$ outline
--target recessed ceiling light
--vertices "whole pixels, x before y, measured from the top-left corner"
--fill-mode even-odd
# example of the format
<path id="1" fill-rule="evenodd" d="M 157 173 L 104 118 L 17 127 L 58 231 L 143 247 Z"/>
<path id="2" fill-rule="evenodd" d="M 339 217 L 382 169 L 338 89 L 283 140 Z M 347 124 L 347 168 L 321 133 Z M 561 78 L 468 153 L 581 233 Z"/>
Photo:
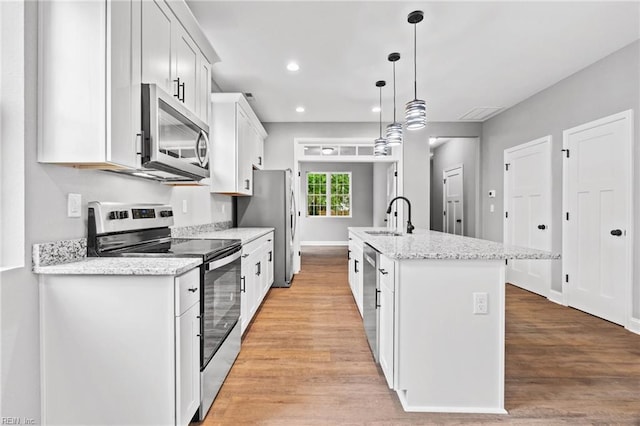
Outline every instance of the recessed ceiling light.
<path id="1" fill-rule="evenodd" d="M 287 65 L 287 69 L 290 71 L 294 72 L 299 70 L 300 67 L 299 66 L 296 62 L 289 62 Z"/>
<path id="2" fill-rule="evenodd" d="M 381 109 L 380 106 L 375 106 L 372 108 L 372 112 L 376 113 L 380 112 Z"/>
<path id="3" fill-rule="evenodd" d="M 297 107 L 296 108 L 296 112 L 301 113 L 305 111 L 305 108 L 303 106 L 299 106 Z"/>
<path id="4" fill-rule="evenodd" d="M 332 154 L 334 152 L 334 148 L 330 147 L 323 147 L 322 149 L 322 153 L 326 155 Z"/>

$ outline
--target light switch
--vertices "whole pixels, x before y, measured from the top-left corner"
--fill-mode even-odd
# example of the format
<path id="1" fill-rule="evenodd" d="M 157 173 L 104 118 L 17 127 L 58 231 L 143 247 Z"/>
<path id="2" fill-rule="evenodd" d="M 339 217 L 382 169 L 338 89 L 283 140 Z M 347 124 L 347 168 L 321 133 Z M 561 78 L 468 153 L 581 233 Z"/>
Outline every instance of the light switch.
<path id="1" fill-rule="evenodd" d="M 494 204 L 490 204 L 490 211 L 492 214 L 495 210 L 495 208 Z"/>
<path id="2" fill-rule="evenodd" d="M 182 200 L 182 213 L 185 214 L 188 212 L 188 204 L 187 200 Z"/>
<path id="3" fill-rule="evenodd" d="M 495 198 L 496 196 L 496 190 L 489 190 L 488 195 L 491 198 Z"/>
<path id="4" fill-rule="evenodd" d="M 81 194 L 70 193 L 68 194 L 67 211 L 67 216 L 71 218 L 74 217 L 81 217 L 82 198 Z"/>

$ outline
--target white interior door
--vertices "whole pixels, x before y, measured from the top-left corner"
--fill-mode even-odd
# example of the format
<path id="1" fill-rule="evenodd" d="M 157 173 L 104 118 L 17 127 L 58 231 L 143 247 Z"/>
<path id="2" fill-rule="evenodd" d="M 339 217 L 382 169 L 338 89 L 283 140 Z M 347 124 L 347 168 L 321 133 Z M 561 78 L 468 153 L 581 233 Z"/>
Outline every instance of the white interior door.
<path id="1" fill-rule="evenodd" d="M 443 186 L 444 225 L 444 232 L 463 236 L 464 233 L 464 217 L 463 213 L 464 209 L 463 184 L 463 166 L 443 170 Z"/>
<path id="2" fill-rule="evenodd" d="M 632 239 L 631 230 L 632 207 L 631 202 L 631 184 L 633 176 L 632 159 L 632 112 L 630 110 L 564 131 L 563 144 L 565 157 L 563 173 L 564 177 L 563 202 L 565 217 L 563 231 L 563 269 L 565 284 L 566 301 L 568 305 L 624 326 L 628 315 L 627 311 L 631 298 Z"/>
<path id="3" fill-rule="evenodd" d="M 552 251 L 551 206 L 551 135 L 542 138 L 505 150 L 504 155 L 505 164 L 504 175 L 504 203 L 505 209 L 503 243 L 548 251 Z M 551 260 L 509 260 L 506 270 L 506 278 L 508 282 L 535 293 L 548 297 L 551 286 Z"/>

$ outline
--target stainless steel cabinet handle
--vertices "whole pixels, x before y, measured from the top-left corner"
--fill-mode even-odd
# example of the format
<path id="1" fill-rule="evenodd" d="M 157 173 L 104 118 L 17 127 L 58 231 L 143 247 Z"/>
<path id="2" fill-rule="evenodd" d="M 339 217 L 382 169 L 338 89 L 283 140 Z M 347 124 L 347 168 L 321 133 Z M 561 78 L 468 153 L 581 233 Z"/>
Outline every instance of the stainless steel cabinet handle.
<path id="1" fill-rule="evenodd" d="M 358 267 L 359 260 L 358 262 L 357 258 L 354 262 L 354 272 L 357 273 L 359 272 Z"/>
<path id="2" fill-rule="evenodd" d="M 176 83 L 176 91 L 173 96 L 179 99 L 180 101 L 180 95 L 179 97 L 180 91 L 180 79 L 179 77 L 172 82 Z"/>
<path id="3" fill-rule="evenodd" d="M 618 229 L 613 229 L 615 230 L 611 230 L 610 233 L 613 236 L 622 236 L 623 233 L 622 230 Z"/>
<path id="4" fill-rule="evenodd" d="M 262 165 L 262 158 L 260 155 L 258 158 L 258 165 Z"/>
<path id="5" fill-rule="evenodd" d="M 540 225 L 538 225 L 537 228 L 541 230 L 545 230 L 546 229 L 546 225 L 542 224 Z"/>
<path id="6" fill-rule="evenodd" d="M 242 276 L 241 279 L 241 292 L 246 292 L 246 280 L 244 276 Z"/>
<path id="7" fill-rule="evenodd" d="M 245 189 L 248 190 L 250 189 L 250 183 L 249 179 L 245 179 Z"/>
<path id="8" fill-rule="evenodd" d="M 268 261 L 271 262 L 272 262 L 272 251 L 269 251 L 269 256 Z"/>
<path id="9" fill-rule="evenodd" d="M 381 268 L 380 267 L 379 271 L 381 274 L 386 275 L 389 273 L 385 270 Z"/>
<path id="10" fill-rule="evenodd" d="M 261 262 L 257 262 L 256 265 L 256 275 L 259 276 L 261 275 Z"/>
<path id="11" fill-rule="evenodd" d="M 243 253 L 242 258 L 245 258 L 249 256 L 249 254 L 244 254 Z"/>
<path id="12" fill-rule="evenodd" d="M 379 298 L 380 290 L 378 289 L 376 289 L 375 300 L 375 307 L 378 308 L 382 306 L 379 303 Z"/>

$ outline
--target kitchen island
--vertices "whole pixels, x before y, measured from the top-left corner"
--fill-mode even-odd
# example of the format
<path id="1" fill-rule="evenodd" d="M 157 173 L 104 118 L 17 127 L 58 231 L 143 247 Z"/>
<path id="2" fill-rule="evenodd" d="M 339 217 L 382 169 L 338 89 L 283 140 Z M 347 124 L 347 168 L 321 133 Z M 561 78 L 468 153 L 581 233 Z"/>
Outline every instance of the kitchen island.
<path id="1" fill-rule="evenodd" d="M 505 259 L 557 259 L 560 255 L 477 239 L 418 229 L 412 234 L 388 235 L 386 228 L 349 228 L 349 277 L 357 304 L 361 304 L 367 329 L 367 312 L 374 311 L 376 344 L 372 345 L 374 357 L 379 363 L 390 388 L 396 391 L 405 411 L 491 413 L 507 413 L 504 407 L 505 289 Z M 363 267 L 373 263 L 371 252 L 376 253 L 375 275 L 363 273 Z M 375 285 L 375 298 L 367 297 L 367 286 Z M 367 245 L 376 250 L 367 252 Z"/>

